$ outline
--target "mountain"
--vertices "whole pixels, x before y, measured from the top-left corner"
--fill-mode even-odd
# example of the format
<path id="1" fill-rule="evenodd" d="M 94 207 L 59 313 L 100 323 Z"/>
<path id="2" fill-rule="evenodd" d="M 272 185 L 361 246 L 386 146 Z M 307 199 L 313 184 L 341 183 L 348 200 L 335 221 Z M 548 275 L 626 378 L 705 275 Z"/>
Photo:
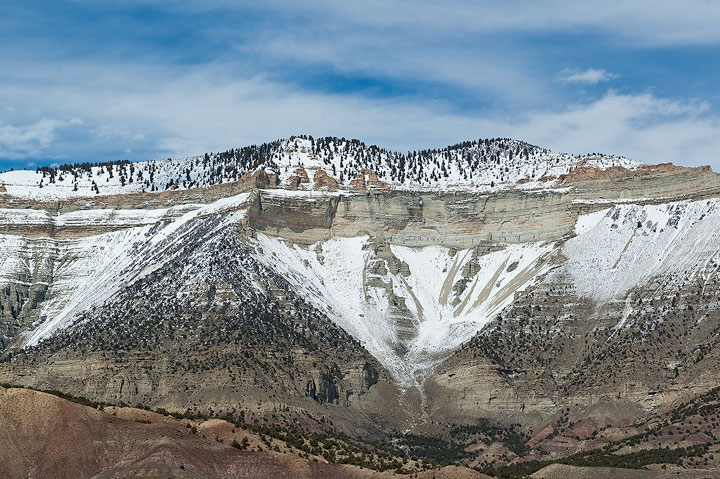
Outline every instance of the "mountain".
<path id="1" fill-rule="evenodd" d="M 286 428 L 306 428 L 308 421 L 326 433 L 363 441 L 430 462 L 463 464 L 494 473 L 510 465 L 570 458 L 582 465 L 611 465 L 617 455 L 635 466 L 661 462 L 652 451 L 671 447 L 675 463 L 687 468 L 714 467 L 720 434 L 714 423 L 719 355 L 720 177 L 707 168 L 640 164 L 618 156 L 560 154 L 511 139 L 478 140 L 440 149 L 400 154 L 350 139 L 295 137 L 286 140 L 183 159 L 135 163 L 78 164 L 0 173 L 0 382 L 62 392 L 110 404 L 138 404 L 177 413 L 279 421 Z M 588 456 L 599 449 L 613 456 Z M 701 397 L 705 408 L 689 407 Z"/>
<path id="2" fill-rule="evenodd" d="M 249 172 L 267 170 L 274 184 L 293 190 L 301 183 L 330 188 L 364 185 L 371 173 L 373 183 L 388 182 L 401 189 L 450 189 L 491 191 L 494 186 L 526 184 L 526 188 L 537 187 L 541 178 L 547 181 L 554 176 L 563 175 L 579 165 L 595 166 L 601 169 L 616 166 L 635 168 L 637 164 L 625 158 L 599 155 L 579 157 L 555 153 L 523 142 L 510 139 L 479 140 L 462 143 L 439 150 L 423 150 L 401 154 L 365 144 L 359 141 L 334 138 L 294 137 L 286 140 L 187 158 L 167 161 L 66 164 L 56 168 L 50 167 L 39 168 L 35 171 L 17 171 L 5 173 L 3 179 L 5 190 L 11 195 L 27 199 L 47 200 L 146 192 L 159 192 L 174 189 L 189 189 L 236 182 Z M 332 178 L 325 184 L 326 175 L 321 174 L 315 182 L 314 171 L 322 170 Z M 307 171 L 297 176 L 296 167 L 302 167 Z"/>

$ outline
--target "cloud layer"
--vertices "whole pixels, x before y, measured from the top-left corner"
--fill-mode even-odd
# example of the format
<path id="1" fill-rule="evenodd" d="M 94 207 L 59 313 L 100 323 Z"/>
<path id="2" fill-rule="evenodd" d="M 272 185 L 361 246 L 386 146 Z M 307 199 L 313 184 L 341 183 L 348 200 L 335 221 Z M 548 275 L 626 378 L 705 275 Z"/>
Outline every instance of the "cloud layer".
<path id="1" fill-rule="evenodd" d="M 122 4 L 75 0 L 65 18 L 43 16 L 41 8 L 25 9 L 18 0 L 16 14 L 0 21 L 0 70 L 0 168 L 36 161 L 98 161 L 128 157 L 133 160 L 189 155 L 261 142 L 300 133 L 353 137 L 398 150 L 443 146 L 471 138 L 508 136 L 569 153 L 603 152 L 625 155 L 640 161 L 720 165 L 720 124 L 713 101 L 717 92 L 710 64 L 720 39 L 720 7 L 702 0 L 641 2 L 606 1 L 602 5 L 560 0 L 486 2 L 480 9 L 475 1 L 454 0 L 441 3 L 422 0 L 412 4 L 374 0 L 361 4 L 310 0 L 301 4 L 277 0 L 260 3 L 223 0 L 175 0 L 171 2 L 128 0 Z M 667 64 L 678 49 L 696 55 L 698 73 Z M 659 74 L 670 69 L 677 77 Z M 42 28 L 29 29 L 30 21 Z"/>
<path id="2" fill-rule="evenodd" d="M 17 158 L 22 158 L 37 155 L 42 151 L 51 146 L 58 136 L 58 131 L 64 127 L 81 123 L 78 119 L 67 120 L 47 119 L 42 119 L 31 124 L 15 126 L 11 125 L 0 125 L 0 157 Z"/>
<path id="3" fill-rule="evenodd" d="M 580 71 L 579 70 L 565 69 L 559 73 L 559 77 L 563 82 L 570 83 L 576 83 L 592 85 L 602 82 L 611 80 L 618 77 L 618 75 L 606 72 L 604 69 L 590 68 Z"/>

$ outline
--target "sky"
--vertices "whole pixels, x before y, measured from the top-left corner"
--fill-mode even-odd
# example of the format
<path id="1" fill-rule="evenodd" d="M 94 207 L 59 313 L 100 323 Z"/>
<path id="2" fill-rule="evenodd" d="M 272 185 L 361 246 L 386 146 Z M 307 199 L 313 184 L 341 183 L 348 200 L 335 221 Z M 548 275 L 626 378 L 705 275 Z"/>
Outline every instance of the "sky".
<path id="1" fill-rule="evenodd" d="M 135 161 L 188 156 L 265 142 L 300 134 L 353 138 L 398 151 L 439 147 L 477 138 L 512 137 L 558 151 L 576 154 L 598 152 L 621 155 L 646 163 L 671 162 L 688 166 L 708 165 L 720 170 L 720 2 L 705 0 L 606 0 L 602 2 L 579 0 L 445 0 L 334 2 L 326 0 L 285 1 L 201 0 L 1 0 L 0 5 L 0 171 L 69 162 Z"/>

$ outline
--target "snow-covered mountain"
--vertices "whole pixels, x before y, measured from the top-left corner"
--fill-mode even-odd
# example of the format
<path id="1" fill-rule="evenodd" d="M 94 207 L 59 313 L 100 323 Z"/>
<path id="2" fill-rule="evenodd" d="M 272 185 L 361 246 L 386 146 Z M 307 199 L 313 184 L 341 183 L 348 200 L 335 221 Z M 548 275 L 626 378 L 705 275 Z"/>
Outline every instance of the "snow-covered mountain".
<path id="1" fill-rule="evenodd" d="M 467 142 L 441 149 L 416 151 L 405 154 L 392 152 L 354 140 L 331 138 L 295 137 L 271 143 L 193 157 L 163 161 L 69 164 L 53 168 L 39 168 L 35 171 L 23 170 L 0 173 L 0 186 L 12 195 L 28 199 L 49 200 L 68 198 L 197 188 L 237 181 L 249 172 L 264 170 L 277 176 L 278 186 L 286 187 L 298 168 L 302 168 L 309 174 L 304 189 L 314 188 L 314 171 L 323 170 L 343 188 L 350 188 L 353 180 L 367 171 L 375 173 L 378 180 L 394 188 L 440 190 L 452 189 L 494 191 L 508 187 L 538 188 L 552 186 L 557 178 L 582 165 L 603 169 L 611 167 L 636 168 L 637 163 L 622 157 L 599 155 L 576 156 L 555 153 L 517 140 L 497 139 Z"/>
<path id="2" fill-rule="evenodd" d="M 437 417 L 467 420 L 480 409 L 490 416 L 537 421 L 551 417 L 563 403 L 590 404 L 606 392 L 647 409 L 661 406 L 658 383 L 667 369 L 692 372 L 682 385 L 688 392 L 711 381 L 698 368 L 712 366 L 717 354 L 717 300 L 704 299 L 702 309 L 677 306 L 717 293 L 720 258 L 720 178 L 709 169 L 639 164 L 618 156 L 566 156 L 510 139 L 470 141 L 446 149 L 397 154 L 351 140 L 296 137 L 269 144 L 190 158 L 154 162 L 66 166 L 0 174 L 0 345 L 5 352 L 0 377 L 132 403 L 140 400 L 227 408 L 276 400 L 299 407 L 305 399 L 354 407 L 365 424 L 385 421 L 395 427 L 412 428 L 418 416 L 378 412 L 379 405 L 390 402 L 430 421 Z M 644 362 L 653 365 L 632 378 L 616 371 L 601 381 L 605 389 L 588 395 L 586 370 L 600 377 L 642 349 L 632 341 L 645 341 L 658 335 L 658 346 L 645 352 Z M 138 369 L 115 369 L 116 360 Z M 88 354 L 99 367 L 84 368 Z M 251 399 L 241 395 L 254 387 Z"/>

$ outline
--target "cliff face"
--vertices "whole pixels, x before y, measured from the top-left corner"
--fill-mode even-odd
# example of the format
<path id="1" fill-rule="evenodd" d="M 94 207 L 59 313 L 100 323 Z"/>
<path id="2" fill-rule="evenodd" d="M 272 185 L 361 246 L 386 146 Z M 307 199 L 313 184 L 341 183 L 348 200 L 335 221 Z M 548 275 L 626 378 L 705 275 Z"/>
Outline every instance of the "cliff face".
<path id="1" fill-rule="evenodd" d="M 249 225 L 254 230 L 307 245 L 335 237 L 380 236 L 395 244 L 414 247 L 433 245 L 460 248 L 466 248 L 489 242 L 520 243 L 558 239 L 571 231 L 577 214 L 572 212 L 572 198 L 556 192 L 536 194 L 517 191 L 502 192 L 495 195 L 397 192 L 375 193 L 364 195 L 344 195 L 306 199 L 278 194 L 272 190 L 260 191 L 248 217 Z"/>
<path id="2" fill-rule="evenodd" d="M 163 191 L 62 198 L 0 193 L 0 347 L 5 351 L 0 380 L 78 393 L 106 401 L 153 404 L 175 409 L 289 406 L 331 414 L 351 432 L 428 427 L 430 423 L 473 422 L 482 417 L 534 427 L 545 424 L 571 404 L 579 417 L 601 404 L 630 421 L 716 385 L 709 371 L 717 366 L 717 267 L 720 263 L 720 179 L 707 168 L 634 165 L 589 158 L 567 167 L 556 157 L 541 176 L 531 169 L 512 185 L 437 189 L 391 184 L 392 175 L 361 169 L 350 180 L 306 163 L 247 172 L 235 181 Z"/>
<path id="3" fill-rule="evenodd" d="M 250 228 L 303 244 L 310 244 L 336 236 L 381 235 L 395 244 L 420 247 L 433 244 L 459 248 L 471 247 L 485 242 L 506 243 L 520 243 L 556 240 L 572 233 L 579 214 L 595 211 L 617 203 L 649 204 L 717 197 L 720 193 L 720 178 L 707 168 L 683 168 L 670 165 L 642 166 L 635 170 L 612 168 L 608 170 L 586 167 L 578 168 L 568 175 L 558 178 L 557 188 L 534 190 L 512 189 L 491 193 L 435 192 L 393 190 L 360 194 L 347 193 L 328 196 L 319 193 L 313 197 L 303 193 L 289 194 L 283 190 L 260 190 L 249 213 Z"/>

